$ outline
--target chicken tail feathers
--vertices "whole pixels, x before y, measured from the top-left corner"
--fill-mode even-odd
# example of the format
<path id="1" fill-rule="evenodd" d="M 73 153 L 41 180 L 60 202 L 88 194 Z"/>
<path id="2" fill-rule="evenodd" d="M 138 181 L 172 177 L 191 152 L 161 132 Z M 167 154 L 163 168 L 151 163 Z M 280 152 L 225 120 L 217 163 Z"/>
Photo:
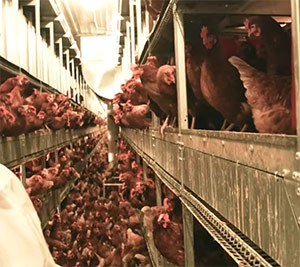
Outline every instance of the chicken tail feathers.
<path id="1" fill-rule="evenodd" d="M 241 58 L 234 56 L 233 56 L 228 59 L 228 60 L 238 71 L 240 75 L 240 77 L 243 83 L 245 88 L 248 89 L 250 86 L 251 88 L 251 82 L 257 75 L 259 71 L 251 66 L 243 60 Z"/>

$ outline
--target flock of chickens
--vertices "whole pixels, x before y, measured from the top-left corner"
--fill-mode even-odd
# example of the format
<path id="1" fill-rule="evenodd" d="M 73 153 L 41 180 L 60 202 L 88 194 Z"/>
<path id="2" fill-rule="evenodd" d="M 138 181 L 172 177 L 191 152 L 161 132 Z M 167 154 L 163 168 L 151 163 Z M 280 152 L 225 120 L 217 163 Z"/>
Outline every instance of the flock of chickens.
<path id="1" fill-rule="evenodd" d="M 25 180 L 26 190 L 30 197 L 38 213 L 39 213 L 46 196 L 55 189 L 63 189 L 69 183 L 74 183 L 75 180 L 80 178 L 80 175 L 76 169 L 76 164 L 84 161 L 84 156 L 89 154 L 103 135 L 103 133 L 99 133 L 96 137 L 88 136 L 81 138 L 80 141 L 73 143 L 73 148 L 64 147 L 59 149 L 58 154 L 58 160 L 56 163 L 54 152 L 47 154 L 45 167 L 43 168 L 41 157 L 27 162 L 25 165 L 26 169 L 26 178 Z M 18 170 L 14 172 L 20 177 Z"/>
<path id="2" fill-rule="evenodd" d="M 205 18 L 195 26 L 187 24 L 186 45 L 185 49 L 187 84 L 188 112 L 191 118 L 190 128 L 231 130 L 283 134 L 295 134 L 294 119 L 296 114 L 292 108 L 292 88 L 291 35 L 279 23 L 270 16 L 253 16 L 245 17 L 244 24 L 248 34 L 243 41 L 235 38 L 218 35 L 218 22 L 212 18 Z M 176 66 L 161 64 L 159 59 L 153 56 L 148 58 L 145 64 L 132 66 L 133 77 L 120 87 L 123 92 L 115 95 L 114 102 L 115 122 L 123 126 L 142 129 L 151 126 L 150 109 L 164 122 L 161 131 L 171 123 L 172 127 L 176 124 L 177 112 Z"/>
<path id="3" fill-rule="evenodd" d="M 123 184 L 120 190 L 123 199 L 129 202 L 133 208 L 141 209 L 143 216 L 143 224 L 147 234 L 148 239 L 152 241 L 158 250 L 169 262 L 178 266 L 185 266 L 184 254 L 183 233 L 182 211 L 180 199 L 164 185 L 162 187 L 162 192 L 163 206 L 156 206 L 155 176 L 152 170 L 148 166 L 144 175 L 142 166 L 136 161 L 136 154 L 120 139 L 118 143 L 119 152 L 117 155 L 119 163 L 117 167 L 119 172 L 119 179 Z M 194 220 L 194 232 L 195 266 L 235 266 L 233 261 L 196 220 Z"/>
<path id="4" fill-rule="evenodd" d="M 33 132 L 40 129 L 57 130 L 64 128 L 68 128 L 73 129 L 92 126 L 99 124 L 103 125 L 105 122 L 101 117 L 96 115 L 80 106 L 71 107 L 69 98 L 63 94 L 60 94 L 55 97 L 46 92 L 41 92 L 35 88 L 31 88 L 28 78 L 24 75 L 9 78 L 0 85 L 0 136 L 17 136 L 21 134 Z"/>
<path id="5" fill-rule="evenodd" d="M 55 214 L 48 224 L 44 231 L 44 235 L 55 262 L 61 266 L 151 266 L 146 244 L 140 228 L 140 220 L 136 211 L 128 202 L 123 200 L 118 192 L 112 190 L 107 198 L 101 197 L 103 193 L 103 180 L 111 176 L 111 172 L 108 168 L 107 155 L 107 146 L 104 142 L 97 150 L 88 166 L 84 170 L 78 182 L 62 205 L 62 209 L 60 213 Z"/>

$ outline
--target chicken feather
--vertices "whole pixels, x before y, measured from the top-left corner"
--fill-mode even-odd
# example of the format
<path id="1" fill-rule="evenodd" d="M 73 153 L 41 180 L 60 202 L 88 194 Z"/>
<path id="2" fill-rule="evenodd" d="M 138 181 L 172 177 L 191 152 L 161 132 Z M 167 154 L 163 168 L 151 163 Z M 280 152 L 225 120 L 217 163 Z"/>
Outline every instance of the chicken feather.
<path id="1" fill-rule="evenodd" d="M 252 108 L 254 123 L 258 131 L 264 133 L 278 133 L 293 134 L 294 132 L 291 121 L 291 76 L 285 76 L 271 75 L 257 70 L 238 57 L 230 57 L 229 61 L 239 72 L 242 81 L 246 90 L 245 96 L 247 97 L 249 104 Z"/>

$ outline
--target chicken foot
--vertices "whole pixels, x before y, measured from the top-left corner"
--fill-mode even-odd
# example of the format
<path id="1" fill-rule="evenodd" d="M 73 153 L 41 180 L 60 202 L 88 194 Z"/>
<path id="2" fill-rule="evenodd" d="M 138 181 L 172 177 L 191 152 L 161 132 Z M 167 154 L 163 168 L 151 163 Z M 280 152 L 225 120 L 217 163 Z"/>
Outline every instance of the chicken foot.
<path id="1" fill-rule="evenodd" d="M 162 136 L 164 135 L 164 131 L 167 126 L 168 126 L 169 117 L 168 115 L 160 129 L 160 132 Z"/>
<path id="2" fill-rule="evenodd" d="M 241 132 L 245 132 L 248 127 L 247 123 L 246 125 L 245 123 L 241 129 Z"/>
<path id="3" fill-rule="evenodd" d="M 225 129 L 225 131 L 229 131 L 233 129 L 232 128 L 236 125 L 233 123 L 232 123 Z"/>
<path id="4" fill-rule="evenodd" d="M 229 131 L 233 129 L 235 125 L 234 123 L 230 123 L 229 126 L 226 127 L 227 121 L 228 120 L 224 120 L 224 121 L 220 130 L 223 131 Z"/>
<path id="5" fill-rule="evenodd" d="M 226 129 L 227 120 L 225 119 L 220 130 L 223 131 Z"/>
<path id="6" fill-rule="evenodd" d="M 195 129 L 195 119 L 196 119 L 194 115 L 192 118 L 191 125 L 190 129 L 191 127 L 191 129 Z"/>

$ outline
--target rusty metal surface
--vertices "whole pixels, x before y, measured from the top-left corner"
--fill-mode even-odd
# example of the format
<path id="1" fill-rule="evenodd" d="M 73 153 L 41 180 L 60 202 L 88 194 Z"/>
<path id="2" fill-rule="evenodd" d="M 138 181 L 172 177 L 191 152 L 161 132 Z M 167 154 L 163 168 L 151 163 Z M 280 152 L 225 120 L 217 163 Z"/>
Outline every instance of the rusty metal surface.
<path id="1" fill-rule="evenodd" d="M 151 167 L 162 168 L 176 186 L 180 195 L 184 189 L 191 191 L 224 217 L 267 254 L 283 266 L 295 266 L 300 265 L 300 232 L 299 228 L 300 218 L 300 182 L 292 178 L 291 174 L 295 168 L 293 159 L 296 148 L 296 136 L 267 135 L 243 133 L 224 133 L 205 131 L 183 131 L 180 135 L 175 131 L 168 130 L 163 138 L 156 130 L 142 131 L 127 129 L 122 134 L 135 149 L 139 149 L 142 157 L 147 158 L 152 163 Z M 255 156 L 249 157 L 247 147 L 252 144 L 251 151 Z M 277 171 L 289 167 L 290 173 Z M 144 145 L 151 142 L 150 151 L 148 146 Z M 241 149 L 239 154 L 237 149 Z"/>
<path id="2" fill-rule="evenodd" d="M 49 152 L 54 151 L 57 147 L 62 146 L 68 144 L 77 140 L 83 136 L 88 135 L 99 132 L 101 128 L 97 126 L 85 129 L 71 130 L 63 129 L 55 132 L 51 131 L 51 132 L 46 131 L 34 133 L 32 133 L 25 135 L 24 134 L 17 137 L 6 137 L 0 138 L 0 163 L 1 163 L 9 168 L 13 168 L 32 159 L 43 155 Z"/>

